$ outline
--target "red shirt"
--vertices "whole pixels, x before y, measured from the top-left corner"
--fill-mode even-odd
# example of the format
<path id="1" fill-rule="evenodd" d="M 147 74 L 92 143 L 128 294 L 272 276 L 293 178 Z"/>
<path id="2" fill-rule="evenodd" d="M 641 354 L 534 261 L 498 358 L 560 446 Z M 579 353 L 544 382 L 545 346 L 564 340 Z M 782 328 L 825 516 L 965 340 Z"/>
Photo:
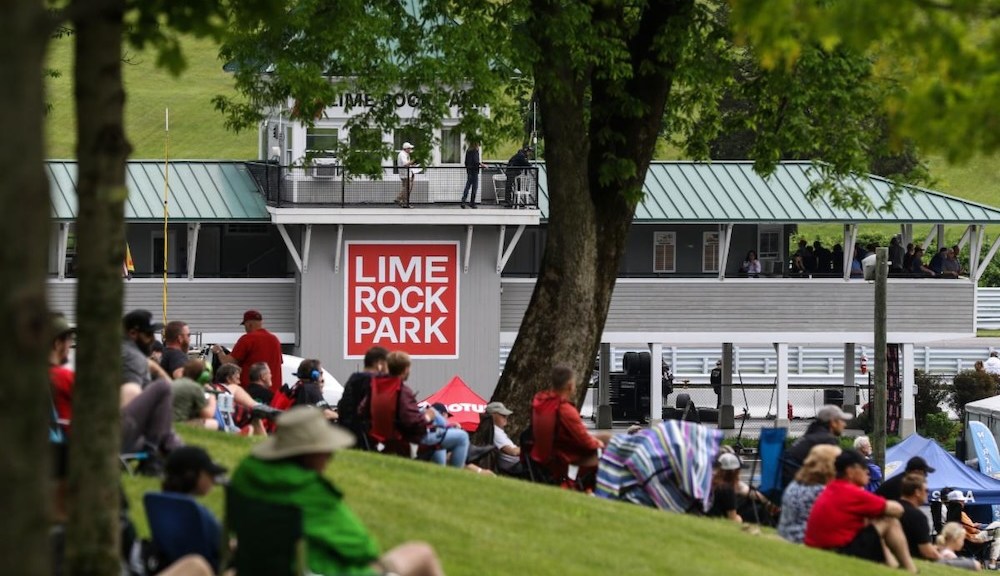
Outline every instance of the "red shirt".
<path id="1" fill-rule="evenodd" d="M 51 366 L 49 370 L 49 374 L 55 408 L 59 419 L 68 421 L 72 421 L 72 392 L 75 380 L 75 373 L 71 370 L 62 366 Z"/>
<path id="2" fill-rule="evenodd" d="M 532 425 L 535 444 L 531 455 L 537 462 L 548 463 L 553 455 L 563 463 L 575 463 L 592 455 L 600 446 L 598 440 L 590 435 L 575 406 L 571 404 L 554 391 L 541 391 L 534 396 L 532 406 Z"/>
<path id="3" fill-rule="evenodd" d="M 819 548 L 840 548 L 849 544 L 866 525 L 866 519 L 881 517 L 885 511 L 886 499 L 868 492 L 845 479 L 835 479 L 826 486 L 815 501 L 807 522 L 804 543 L 808 546 Z"/>
<path id="4" fill-rule="evenodd" d="M 241 367 L 241 384 L 244 388 L 249 385 L 250 367 L 254 364 L 260 362 L 267 363 L 271 372 L 272 383 L 271 390 L 277 392 L 282 387 L 282 351 L 279 339 L 267 330 L 262 328 L 244 334 L 237 342 L 231 354 Z"/>

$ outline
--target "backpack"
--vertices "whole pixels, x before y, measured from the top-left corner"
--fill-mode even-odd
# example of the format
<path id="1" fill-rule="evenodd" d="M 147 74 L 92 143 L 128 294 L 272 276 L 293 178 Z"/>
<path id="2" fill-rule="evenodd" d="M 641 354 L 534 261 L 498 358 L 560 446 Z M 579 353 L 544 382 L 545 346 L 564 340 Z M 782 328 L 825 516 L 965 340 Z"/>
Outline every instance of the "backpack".
<path id="1" fill-rule="evenodd" d="M 270 403 L 270 406 L 279 410 L 286 410 L 292 407 L 294 403 L 299 386 L 298 381 L 296 383 L 290 386 L 286 384 L 282 385 L 278 392 L 274 394 Z"/>

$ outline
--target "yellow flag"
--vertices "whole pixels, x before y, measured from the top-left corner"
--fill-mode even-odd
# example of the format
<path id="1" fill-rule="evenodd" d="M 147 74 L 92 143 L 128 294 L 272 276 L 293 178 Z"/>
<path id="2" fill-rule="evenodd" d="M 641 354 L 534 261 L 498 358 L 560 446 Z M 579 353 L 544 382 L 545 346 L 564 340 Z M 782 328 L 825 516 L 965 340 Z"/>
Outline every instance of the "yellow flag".
<path id="1" fill-rule="evenodd" d="M 130 249 L 126 242 L 126 250 L 125 259 L 123 263 L 123 277 L 127 279 L 131 279 L 135 271 L 134 264 L 133 260 L 131 256 Z"/>

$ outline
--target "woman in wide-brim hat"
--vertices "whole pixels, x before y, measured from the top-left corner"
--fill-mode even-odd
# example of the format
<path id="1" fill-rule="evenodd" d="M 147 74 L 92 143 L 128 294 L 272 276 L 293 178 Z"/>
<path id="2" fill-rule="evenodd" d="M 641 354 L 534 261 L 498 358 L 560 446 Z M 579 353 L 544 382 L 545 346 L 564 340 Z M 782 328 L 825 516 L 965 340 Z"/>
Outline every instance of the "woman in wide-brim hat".
<path id="1" fill-rule="evenodd" d="M 242 461 L 232 476 L 230 488 L 244 497 L 271 503 L 298 507 L 302 510 L 303 532 L 306 542 L 308 567 L 311 572 L 322 575 L 373 574 L 395 573 L 401 576 L 434 576 L 444 574 L 433 548 L 426 543 L 410 542 L 402 544 L 380 556 L 378 544 L 359 520 L 343 501 L 343 494 L 322 474 L 335 452 L 354 445 L 354 436 L 343 428 L 330 424 L 316 407 L 300 406 L 288 410 L 277 419 L 277 428 L 274 433 L 251 450 L 251 455 Z"/>

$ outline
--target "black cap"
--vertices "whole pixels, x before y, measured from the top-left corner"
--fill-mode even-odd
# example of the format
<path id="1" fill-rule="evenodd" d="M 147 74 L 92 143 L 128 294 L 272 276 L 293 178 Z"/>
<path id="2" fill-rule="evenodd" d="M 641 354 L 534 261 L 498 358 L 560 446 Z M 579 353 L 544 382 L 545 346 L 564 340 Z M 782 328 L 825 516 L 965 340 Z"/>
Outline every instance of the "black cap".
<path id="1" fill-rule="evenodd" d="M 852 449 L 842 451 L 835 460 L 835 468 L 838 475 L 841 475 L 848 468 L 854 465 L 859 465 L 867 468 L 867 461 L 861 453 Z"/>
<path id="2" fill-rule="evenodd" d="M 164 326 L 162 323 L 156 323 L 152 322 L 153 314 L 147 310 L 139 309 L 130 312 L 123 317 L 123 327 L 126 332 L 133 329 L 149 334 L 155 333 L 161 331 Z"/>
<path id="3" fill-rule="evenodd" d="M 925 459 L 919 456 L 914 456 L 908 460 L 905 470 L 907 472 L 920 470 L 929 473 L 935 472 L 935 468 L 929 466 Z"/>
<path id="4" fill-rule="evenodd" d="M 444 404 L 440 402 L 432 403 L 432 407 L 437 411 L 442 414 L 450 417 L 452 415 Z"/>
<path id="5" fill-rule="evenodd" d="M 214 462 L 209 455 L 203 448 L 196 446 L 183 446 L 172 451 L 167 458 L 165 465 L 166 474 L 172 476 L 178 476 L 190 471 L 197 472 L 205 471 L 214 477 L 224 474 L 228 469 Z"/>

